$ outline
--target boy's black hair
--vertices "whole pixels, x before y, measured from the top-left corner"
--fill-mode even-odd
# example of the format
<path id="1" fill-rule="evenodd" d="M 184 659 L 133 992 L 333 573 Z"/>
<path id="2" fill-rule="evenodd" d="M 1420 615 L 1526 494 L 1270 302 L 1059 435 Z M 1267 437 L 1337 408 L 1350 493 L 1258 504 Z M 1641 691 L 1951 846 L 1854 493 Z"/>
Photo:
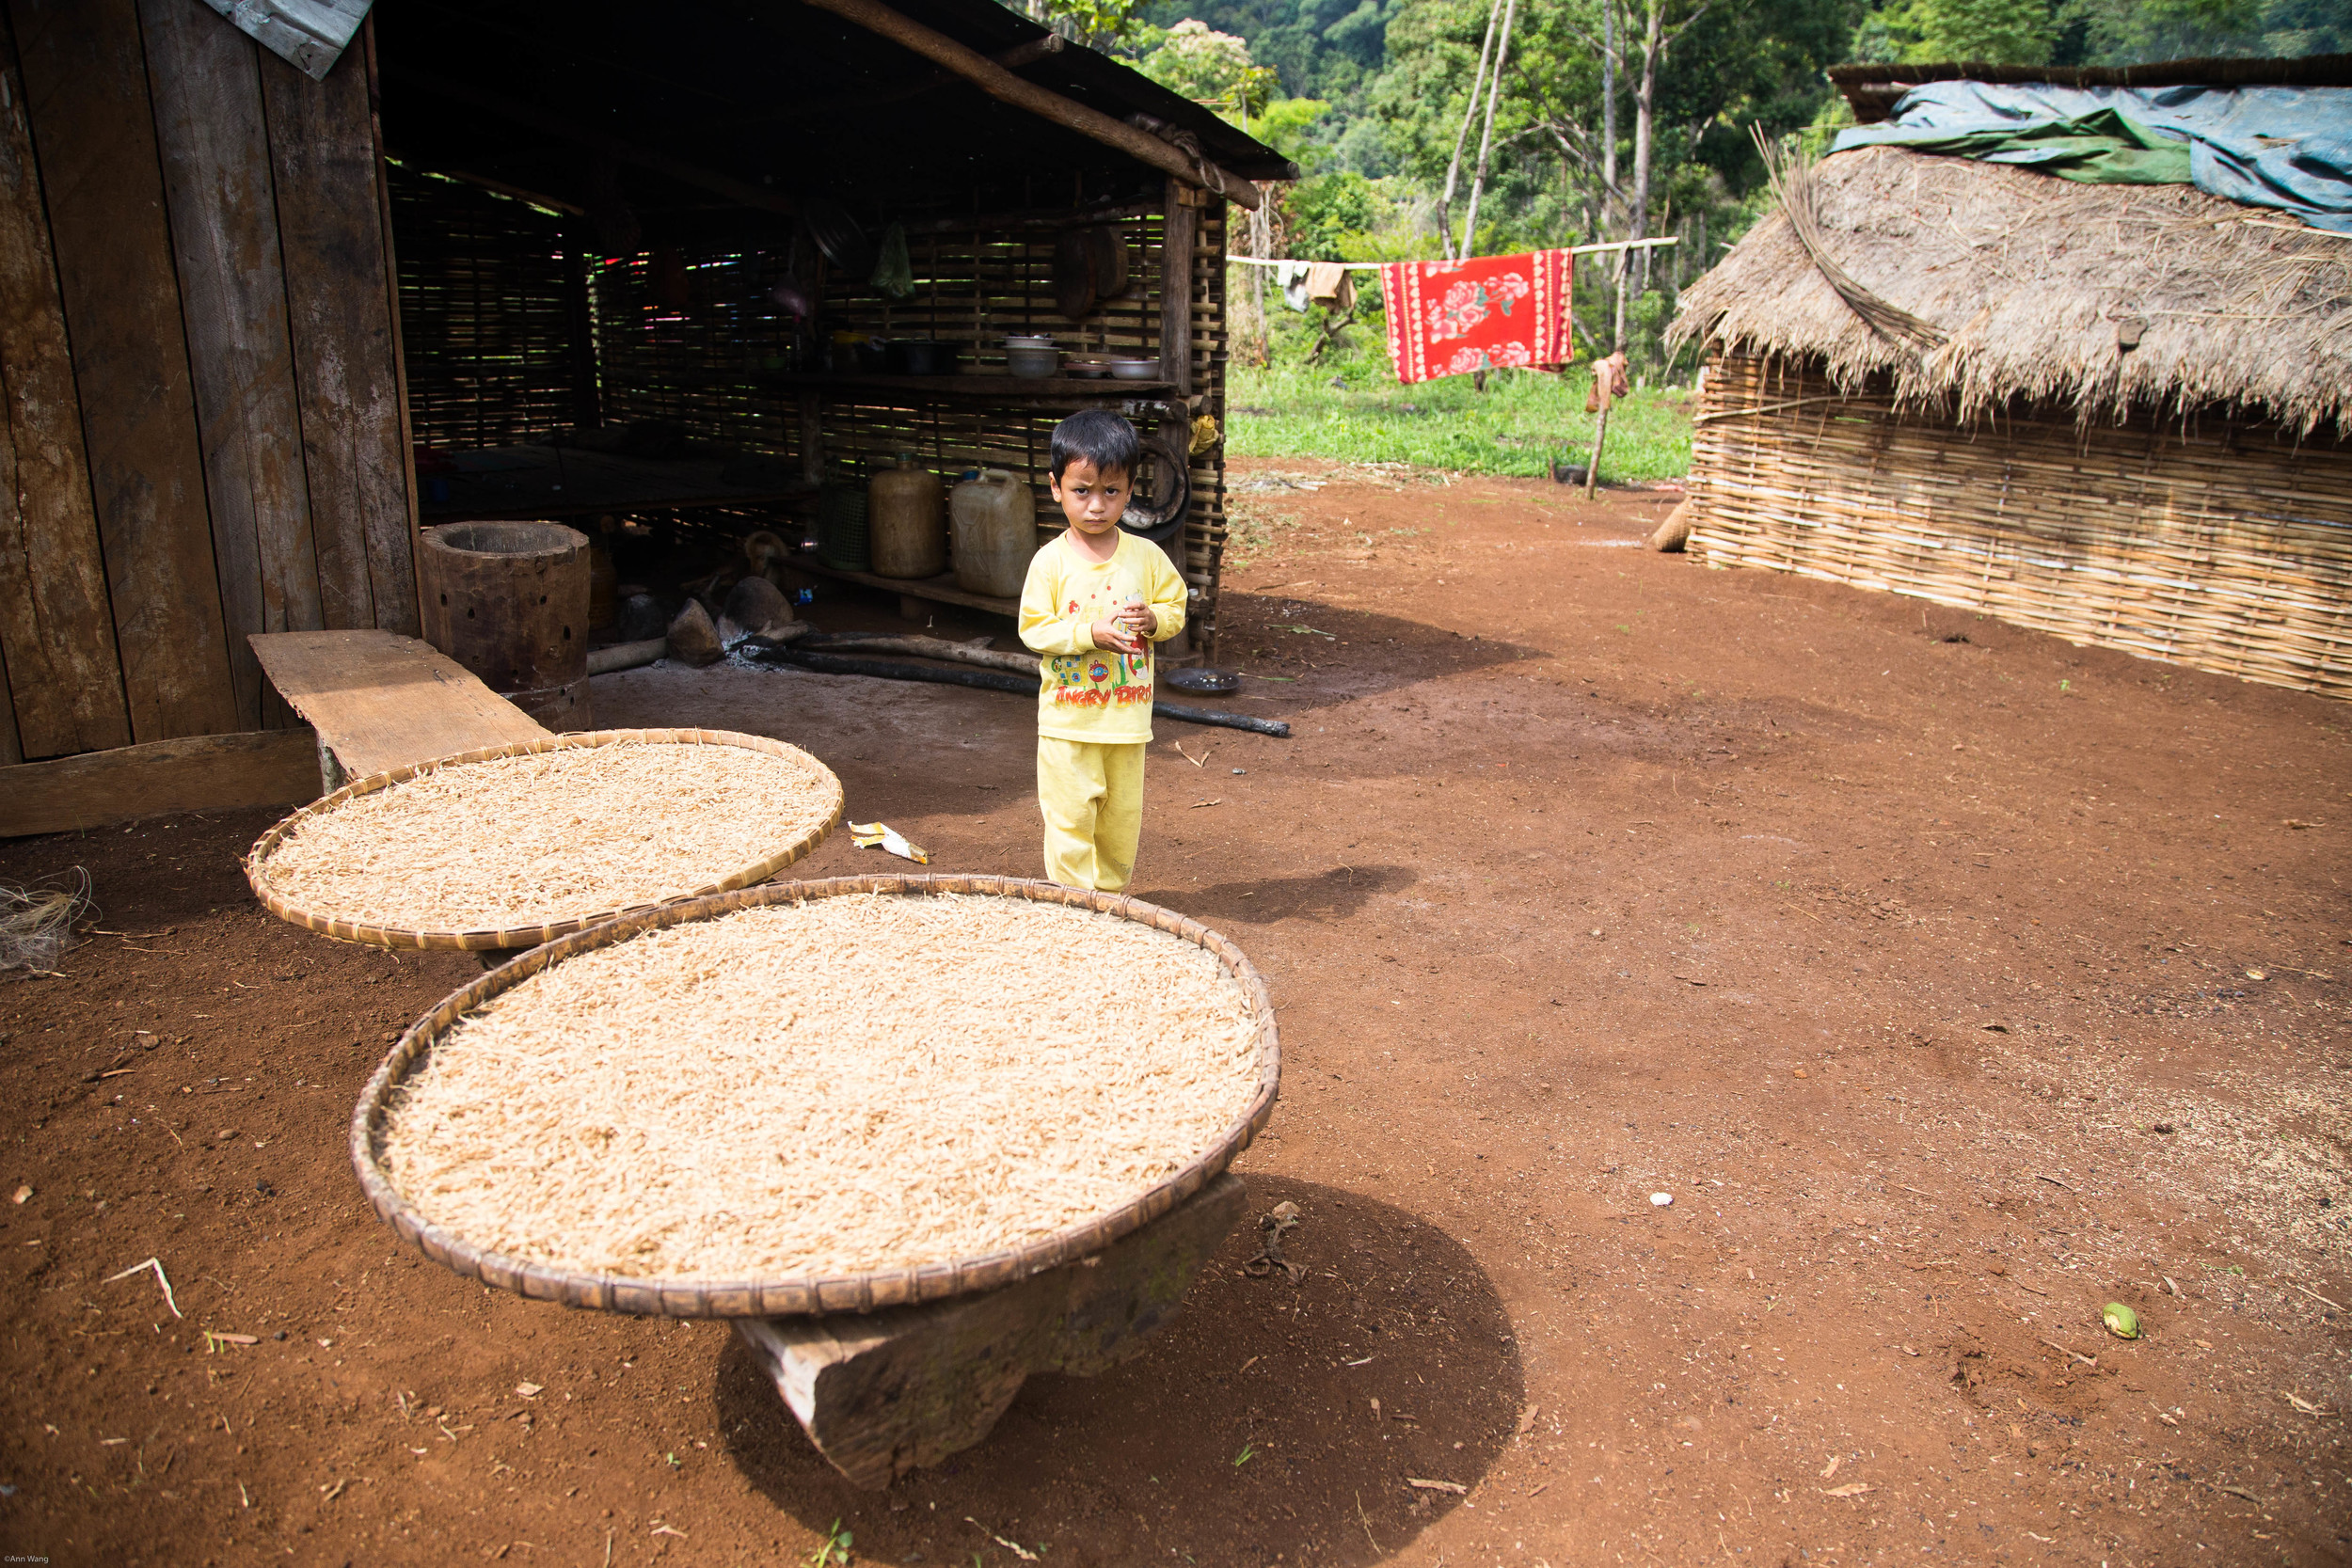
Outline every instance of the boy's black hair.
<path id="1" fill-rule="evenodd" d="M 1051 474 L 1057 484 L 1071 463 L 1082 458 L 1091 463 L 1099 473 L 1117 471 L 1133 476 L 1142 456 L 1141 441 L 1134 426 L 1120 415 L 1100 408 L 1081 410 L 1060 420 L 1052 431 L 1050 451 Z"/>

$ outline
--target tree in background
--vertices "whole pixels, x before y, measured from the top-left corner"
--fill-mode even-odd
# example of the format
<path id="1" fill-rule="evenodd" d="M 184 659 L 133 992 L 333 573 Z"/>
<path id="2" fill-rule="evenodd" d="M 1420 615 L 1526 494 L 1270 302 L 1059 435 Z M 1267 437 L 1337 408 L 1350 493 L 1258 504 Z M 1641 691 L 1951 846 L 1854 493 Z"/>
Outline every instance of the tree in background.
<path id="1" fill-rule="evenodd" d="M 1808 132 L 1823 141 L 1844 109 L 1822 69 L 1847 59 L 2109 66 L 2199 55 L 2296 55 L 2352 50 L 2352 7 L 2344 0 L 1518 0 L 1483 182 L 1458 161 L 1486 141 L 1485 106 L 1464 135 L 1482 50 L 1497 14 L 1492 0 L 1094 0 L 1136 6 L 1129 53 L 1159 78 L 1204 102 L 1234 101 L 1236 88 L 1186 52 L 1210 46 L 1273 76 L 1268 97 L 1244 87 L 1226 113 L 1298 162 L 1308 177 L 1278 193 L 1248 251 L 1349 261 L 1438 256 L 1446 247 L 1436 218 L 1449 166 L 1481 185 L 1475 232 L 1459 238 L 1470 254 L 1674 233 L 1683 244 L 1633 263 L 1621 289 L 1607 264 L 1580 267 L 1576 308 L 1582 352 L 1622 342 L 1637 369 L 1660 369 L 1657 338 L 1681 282 L 1704 269 L 1770 207 L 1751 126 L 1775 138 Z M 1181 49 L 1168 43 L 1184 23 L 1193 24 Z"/>
<path id="2" fill-rule="evenodd" d="M 1691 254 L 1634 262 L 1625 287 L 1614 287 L 1614 264 L 1583 267 L 1579 302 L 1598 301 L 1598 317 L 1580 317 L 1588 344 L 1604 350 L 1627 338 L 1661 265 L 1674 283 L 1706 266 L 1715 243 L 1736 239 L 1749 220 L 1762 173 L 1745 128 L 1758 121 L 1777 135 L 1806 125 L 1831 93 L 1820 69 L 1843 57 L 1859 7 L 1814 0 L 1524 0 L 1495 128 L 1497 201 L 1483 211 L 1476 251 L 1678 233 Z M 1462 119 L 1486 28 L 1486 8 L 1472 0 L 1410 0 L 1389 31 L 1390 63 L 1364 107 L 1384 123 L 1398 171 L 1431 190 L 1440 185 Z M 1660 298 L 1647 312 L 1661 321 L 1671 300 Z M 1639 341 L 1626 343 L 1638 364 L 1647 351 Z"/>
<path id="3" fill-rule="evenodd" d="M 1148 75 L 1187 98 L 1215 108 L 1248 130 L 1250 120 L 1261 117 L 1279 87 L 1276 71 L 1253 62 L 1248 45 L 1240 36 L 1219 32 L 1197 19 L 1186 19 L 1167 29 L 1145 26 L 1134 42 L 1139 56 L 1136 64 Z"/>
<path id="4" fill-rule="evenodd" d="M 1961 62 L 2026 65 L 2048 64 L 2060 32 L 2057 9 L 2048 0 L 1902 0 L 1877 9 L 1856 32 L 1857 58 L 1914 62 Z"/>
<path id="5" fill-rule="evenodd" d="M 2018 65 L 2117 66 L 2180 58 L 2217 56 L 2292 56 L 2352 51 L 2352 10 L 2340 0 L 1896 0 L 1871 8 L 1855 34 L 1854 58 L 1912 63 L 1968 62 Z"/>
<path id="6" fill-rule="evenodd" d="M 2341 0 L 2066 0 L 2060 11 L 2063 33 L 2059 56 L 2079 52 L 2082 63 L 2120 65 L 2200 56 L 2291 56 L 2352 52 L 2352 9 Z"/>
<path id="7" fill-rule="evenodd" d="M 1122 41 L 1138 23 L 1138 0 L 1003 0 L 1007 7 L 1052 29 L 1073 41 L 1091 48 L 1109 50 Z"/>

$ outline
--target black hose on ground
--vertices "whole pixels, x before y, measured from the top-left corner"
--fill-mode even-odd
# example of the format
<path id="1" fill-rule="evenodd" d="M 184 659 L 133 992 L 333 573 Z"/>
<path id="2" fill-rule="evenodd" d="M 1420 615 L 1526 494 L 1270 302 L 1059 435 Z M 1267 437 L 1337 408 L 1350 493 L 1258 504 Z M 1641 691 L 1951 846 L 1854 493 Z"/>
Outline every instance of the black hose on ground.
<path id="1" fill-rule="evenodd" d="M 1290 727 L 1285 721 L 1266 720 L 1242 714 L 1154 701 L 1153 716 L 1199 724 L 1239 729 L 1286 738 L 1291 735 Z"/>
<path id="2" fill-rule="evenodd" d="M 737 653 L 765 665 L 797 667 L 816 673 L 945 684 L 1033 697 L 1039 689 L 1035 678 L 981 669 L 947 668 L 910 662 L 832 655 L 754 639 L 738 645 Z M 1154 702 L 1154 716 L 1198 724 L 1236 729 L 1285 738 L 1292 733 L 1287 722 L 1189 705 Z"/>

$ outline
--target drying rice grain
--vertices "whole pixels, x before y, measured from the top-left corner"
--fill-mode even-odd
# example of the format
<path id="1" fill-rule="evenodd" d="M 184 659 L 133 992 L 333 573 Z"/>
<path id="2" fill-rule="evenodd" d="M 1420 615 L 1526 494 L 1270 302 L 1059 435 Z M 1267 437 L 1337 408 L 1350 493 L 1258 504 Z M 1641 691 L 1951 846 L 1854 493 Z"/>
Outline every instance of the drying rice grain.
<path id="1" fill-rule="evenodd" d="M 394 1097 L 381 1148 L 391 1184 L 418 1213 L 475 1245 L 556 1267 L 687 1281 L 847 1275 L 980 1256 L 1026 1243 L 1125 1205 L 1196 1160 L 1248 1113 L 1258 1085 L 1256 1020 L 1249 994 L 1211 952 L 1135 921 L 1013 897 L 864 895 L 760 907 L 655 931 L 553 964 L 456 1025 Z"/>
<path id="2" fill-rule="evenodd" d="M 554 922 L 673 899 L 733 876 L 823 825 L 838 800 L 838 785 L 815 760 L 729 744 L 623 743 L 556 750 L 438 768 L 307 818 L 259 865 L 260 876 L 278 895 L 307 911 L 395 928 L 453 931 L 502 929 Z"/>

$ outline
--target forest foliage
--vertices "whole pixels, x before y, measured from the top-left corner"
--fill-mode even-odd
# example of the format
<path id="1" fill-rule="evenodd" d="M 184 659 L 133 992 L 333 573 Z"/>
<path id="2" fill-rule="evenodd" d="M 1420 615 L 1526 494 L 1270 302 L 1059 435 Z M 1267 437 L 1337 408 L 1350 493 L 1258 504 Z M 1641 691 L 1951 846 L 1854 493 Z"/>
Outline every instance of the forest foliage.
<path id="1" fill-rule="evenodd" d="M 1276 190 L 1266 219 L 1236 229 L 1233 252 L 1325 260 L 1437 259 L 1462 220 L 1481 125 L 1457 154 L 1483 49 L 1502 4 L 1513 12 L 1471 254 L 1674 234 L 1677 246 L 1635 256 L 1618 294 L 1613 259 L 1587 258 L 1576 287 L 1579 356 L 1623 345 L 1636 369 L 1654 376 L 1688 371 L 1666 363 L 1660 342 L 1677 288 L 1708 267 L 1763 211 L 1769 198 L 1753 134 L 1821 143 L 1847 116 L 1822 69 L 1844 60 L 2119 65 L 2197 55 L 2296 55 L 2352 50 L 2352 9 L 2342 0 L 1013 0 L 1026 12 L 1124 58 L 1295 158 L 1304 178 Z M 1296 362 L 1349 346 L 1321 310 L 1303 318 L 1274 305 L 1262 325 L 1248 316 L 1258 291 L 1238 274 L 1237 354 Z M 1454 202 L 1440 210 L 1450 163 L 1457 173 Z"/>

